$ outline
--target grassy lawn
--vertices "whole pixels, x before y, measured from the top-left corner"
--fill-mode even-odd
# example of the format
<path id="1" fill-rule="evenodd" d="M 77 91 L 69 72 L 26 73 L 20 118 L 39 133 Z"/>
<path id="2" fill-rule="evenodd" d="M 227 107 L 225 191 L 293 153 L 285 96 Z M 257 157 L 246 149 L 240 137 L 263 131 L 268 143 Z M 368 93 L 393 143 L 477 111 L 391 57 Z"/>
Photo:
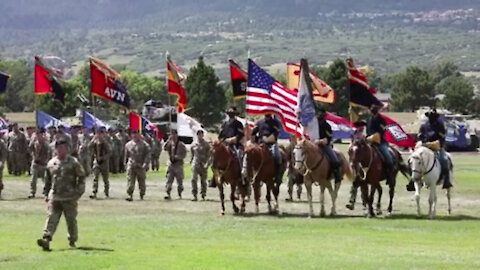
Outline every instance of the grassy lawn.
<path id="1" fill-rule="evenodd" d="M 263 199 L 259 215 L 254 214 L 253 201 L 247 205 L 247 214 L 243 216 L 232 215 L 231 202 L 226 202 L 227 212 L 225 216 L 219 216 L 218 191 L 208 189 L 207 201 L 190 202 L 190 170 L 186 169 L 185 191 L 182 200 L 177 199 L 175 191 L 173 201 L 164 202 L 164 171 L 148 174 L 147 200 L 130 203 L 124 201 L 126 183 L 123 175 L 112 176 L 112 199 L 91 201 L 87 196 L 90 191 L 91 179 L 86 193 L 79 204 L 79 248 L 75 250 L 68 249 L 65 221 L 61 221 L 51 246 L 53 251 L 49 253 L 42 252 L 35 244 L 35 240 L 41 236 L 45 217 L 45 205 L 41 199 L 28 200 L 24 199 L 28 193 L 27 177 L 17 178 L 6 176 L 4 198 L 0 203 L 0 269 L 476 269 L 480 268 L 480 259 L 478 255 L 480 223 L 480 185 L 478 181 L 480 156 L 463 154 L 455 156 L 456 187 L 453 198 L 453 214 L 449 217 L 446 213 L 446 200 L 443 193 L 439 191 L 438 219 L 433 221 L 416 217 L 414 195 L 403 190 L 407 180 L 399 177 L 392 216 L 365 219 L 360 205 L 353 212 L 345 209 L 350 183 L 345 182 L 340 191 L 337 207 L 339 217 L 306 219 L 308 207 L 303 196 L 301 202 L 285 203 L 286 187 L 282 187 L 279 204 L 283 215 L 277 216 L 266 215 L 267 208 Z M 314 190 L 315 214 L 319 213 L 318 190 Z M 423 191 L 422 208 L 425 215 L 427 208 L 427 192 Z M 387 206 L 388 193 L 384 191 L 383 208 Z M 330 203 L 328 194 L 326 198 L 328 213 Z M 139 196 L 136 190 L 135 199 Z"/>

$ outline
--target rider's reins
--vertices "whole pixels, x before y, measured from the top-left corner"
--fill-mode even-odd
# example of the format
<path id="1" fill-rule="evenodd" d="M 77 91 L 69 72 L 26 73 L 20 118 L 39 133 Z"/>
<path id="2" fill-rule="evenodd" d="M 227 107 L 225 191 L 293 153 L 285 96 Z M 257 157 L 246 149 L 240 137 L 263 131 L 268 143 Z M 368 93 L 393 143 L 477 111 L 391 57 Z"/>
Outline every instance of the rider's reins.
<path id="1" fill-rule="evenodd" d="M 312 168 L 308 168 L 307 161 L 307 156 L 304 152 L 304 158 L 305 157 L 302 162 L 302 160 L 295 160 L 295 162 L 299 162 L 302 163 L 306 170 L 304 174 L 303 172 L 302 174 L 304 177 L 308 174 L 315 170 L 316 169 L 320 166 L 322 162 L 325 157 L 325 155 L 322 150 L 322 154 L 320 160 L 316 163 L 315 164 Z M 301 147 L 300 146 L 296 146 L 297 149 Z M 304 149 L 306 149 L 305 146 Z M 305 152 L 307 151 L 303 151 Z"/>

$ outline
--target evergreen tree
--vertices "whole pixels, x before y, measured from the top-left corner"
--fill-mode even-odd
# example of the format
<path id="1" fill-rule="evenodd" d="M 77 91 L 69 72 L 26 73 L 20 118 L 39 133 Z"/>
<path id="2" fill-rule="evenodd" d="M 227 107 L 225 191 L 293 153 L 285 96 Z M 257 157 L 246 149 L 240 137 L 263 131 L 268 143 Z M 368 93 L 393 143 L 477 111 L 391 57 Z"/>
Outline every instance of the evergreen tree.
<path id="1" fill-rule="evenodd" d="M 422 106 L 429 106 L 431 107 L 435 105 L 435 98 L 434 83 L 431 77 L 427 71 L 416 66 L 410 66 L 404 72 L 394 75 L 392 79 L 392 100 L 391 104 L 394 111 L 413 111 Z"/>
<path id="2" fill-rule="evenodd" d="M 219 85 L 219 80 L 214 71 L 213 67 L 206 65 L 201 55 L 198 60 L 197 64 L 190 69 L 188 76 L 184 84 L 187 96 L 187 107 L 189 115 L 198 119 L 201 123 L 207 127 L 211 127 L 214 125 L 219 123 L 223 118 L 223 112 L 225 109 L 227 102 L 225 95 L 225 91 L 221 85 Z"/>

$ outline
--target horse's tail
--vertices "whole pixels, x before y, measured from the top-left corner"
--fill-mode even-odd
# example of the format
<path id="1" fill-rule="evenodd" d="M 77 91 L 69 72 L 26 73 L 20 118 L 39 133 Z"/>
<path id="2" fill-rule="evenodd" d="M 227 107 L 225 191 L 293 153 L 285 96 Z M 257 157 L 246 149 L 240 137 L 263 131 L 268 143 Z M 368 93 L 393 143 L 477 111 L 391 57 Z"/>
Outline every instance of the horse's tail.
<path id="1" fill-rule="evenodd" d="M 354 179 L 353 171 L 349 163 L 343 154 L 340 155 L 341 159 L 341 163 L 343 168 L 342 168 L 345 174 L 350 181 L 353 181 Z"/>

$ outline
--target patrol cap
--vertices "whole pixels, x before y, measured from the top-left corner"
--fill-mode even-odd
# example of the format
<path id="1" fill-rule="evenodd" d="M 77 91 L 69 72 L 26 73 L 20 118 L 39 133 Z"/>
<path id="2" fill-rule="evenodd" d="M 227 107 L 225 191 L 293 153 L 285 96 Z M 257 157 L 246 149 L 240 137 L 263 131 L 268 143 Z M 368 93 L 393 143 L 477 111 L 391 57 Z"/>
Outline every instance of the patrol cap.
<path id="1" fill-rule="evenodd" d="M 67 144 L 67 140 L 66 140 L 62 138 L 60 139 L 55 141 L 55 145 L 56 147 L 60 145 Z"/>

